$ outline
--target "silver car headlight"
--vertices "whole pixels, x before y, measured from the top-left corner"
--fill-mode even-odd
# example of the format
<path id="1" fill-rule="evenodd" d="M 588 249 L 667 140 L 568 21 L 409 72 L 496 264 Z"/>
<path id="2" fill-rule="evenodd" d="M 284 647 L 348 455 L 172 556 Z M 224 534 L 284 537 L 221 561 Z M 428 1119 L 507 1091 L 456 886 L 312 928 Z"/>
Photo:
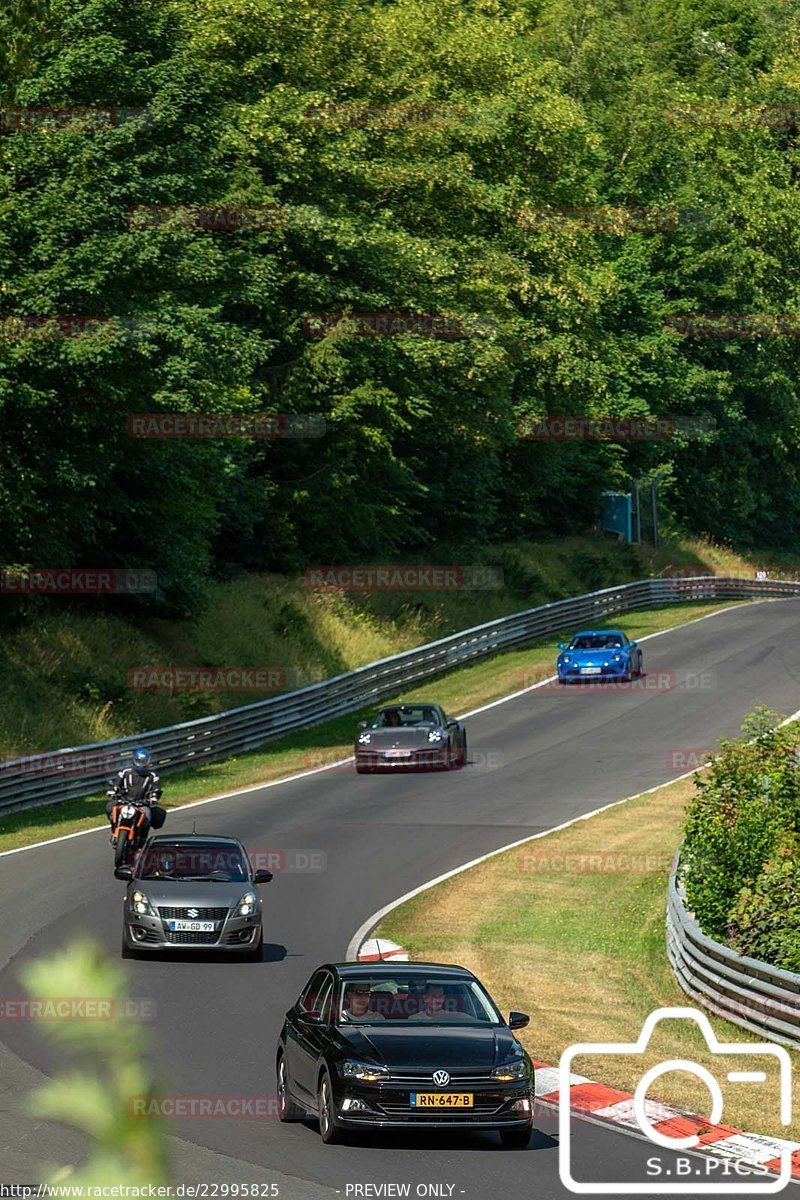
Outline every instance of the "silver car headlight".
<path id="1" fill-rule="evenodd" d="M 361 745 L 366 745 L 370 744 L 371 740 L 371 735 L 368 733 L 361 733 L 358 738 L 358 743 Z"/>
<path id="2" fill-rule="evenodd" d="M 142 891 L 136 890 L 131 894 L 129 903 L 132 910 L 136 913 L 142 915 L 156 916 L 157 915 L 147 896 Z"/>
<path id="3" fill-rule="evenodd" d="M 387 1079 L 389 1075 L 388 1068 L 375 1064 L 371 1064 L 349 1059 L 337 1064 L 338 1072 L 343 1079 L 365 1083 L 375 1083 Z"/>
<path id="4" fill-rule="evenodd" d="M 443 736 L 442 732 L 439 730 L 431 730 L 428 734 L 428 741 L 432 743 L 438 742 L 442 740 Z"/>
<path id="5" fill-rule="evenodd" d="M 508 1082 L 528 1079 L 530 1074 L 527 1061 L 524 1058 L 513 1060 L 494 1069 L 491 1073 L 491 1078 L 498 1081 Z"/>
<path id="6" fill-rule="evenodd" d="M 257 900 L 256 895 L 251 892 L 243 896 L 239 904 L 236 915 L 239 916 L 248 916 L 253 914 Z"/>

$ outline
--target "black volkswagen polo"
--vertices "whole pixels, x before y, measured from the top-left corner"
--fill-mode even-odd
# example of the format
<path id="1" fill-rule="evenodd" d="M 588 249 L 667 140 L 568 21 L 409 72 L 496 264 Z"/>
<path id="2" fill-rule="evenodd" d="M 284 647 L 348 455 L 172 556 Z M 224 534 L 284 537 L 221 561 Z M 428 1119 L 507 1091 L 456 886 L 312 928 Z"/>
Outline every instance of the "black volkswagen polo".
<path id="1" fill-rule="evenodd" d="M 328 964 L 316 970 L 283 1023 L 277 1054 L 277 1085 L 280 1119 L 286 1121 L 316 1117 L 324 1143 L 339 1141 L 349 1129 L 383 1128 L 498 1131 L 506 1148 L 526 1148 L 532 1135 L 534 1080 L 533 1062 L 512 1032 L 528 1024 L 529 1016 L 513 1011 L 506 1021 L 473 973 L 459 966 L 393 962 Z"/>

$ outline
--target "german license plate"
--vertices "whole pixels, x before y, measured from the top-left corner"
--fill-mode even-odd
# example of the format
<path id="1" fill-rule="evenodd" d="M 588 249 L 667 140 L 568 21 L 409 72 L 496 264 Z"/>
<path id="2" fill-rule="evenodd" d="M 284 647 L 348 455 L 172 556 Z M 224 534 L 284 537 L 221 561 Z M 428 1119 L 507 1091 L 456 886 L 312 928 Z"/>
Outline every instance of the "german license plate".
<path id="1" fill-rule="evenodd" d="M 411 751 L 407 750 L 393 749 L 385 751 L 385 757 L 396 758 L 411 758 Z"/>
<path id="2" fill-rule="evenodd" d="M 214 932 L 215 928 L 215 922 L 211 921 L 187 920 L 169 920 L 168 925 L 170 931 Z"/>
<path id="3" fill-rule="evenodd" d="M 602 669 L 601 667 L 597 666 L 587 667 L 581 668 L 581 674 L 600 674 Z"/>
<path id="4" fill-rule="evenodd" d="M 473 1108 L 473 1094 L 465 1093 L 412 1093 L 410 1098 L 411 1106 L 433 1108 Z"/>

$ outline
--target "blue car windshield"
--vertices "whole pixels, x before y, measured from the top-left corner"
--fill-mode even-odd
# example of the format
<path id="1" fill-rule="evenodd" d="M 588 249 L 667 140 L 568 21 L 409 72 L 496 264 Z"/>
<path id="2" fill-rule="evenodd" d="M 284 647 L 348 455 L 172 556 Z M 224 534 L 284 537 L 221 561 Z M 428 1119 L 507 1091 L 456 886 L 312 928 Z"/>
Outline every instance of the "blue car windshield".
<path id="1" fill-rule="evenodd" d="M 623 642 L 621 637 L 617 635 L 595 634 L 591 635 L 583 635 L 574 637 L 570 643 L 568 648 L 572 650 L 595 650 L 618 649 L 623 648 Z"/>

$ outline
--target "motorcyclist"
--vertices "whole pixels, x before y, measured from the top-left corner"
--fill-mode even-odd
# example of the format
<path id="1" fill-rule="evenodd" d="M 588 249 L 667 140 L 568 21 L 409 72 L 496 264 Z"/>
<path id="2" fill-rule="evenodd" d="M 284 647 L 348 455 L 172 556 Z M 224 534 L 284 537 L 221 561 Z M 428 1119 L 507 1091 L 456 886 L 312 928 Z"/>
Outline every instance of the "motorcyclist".
<path id="1" fill-rule="evenodd" d="M 111 782 L 111 787 L 107 794 L 110 798 L 106 806 L 106 813 L 113 831 L 115 824 L 115 809 L 122 803 L 136 804 L 142 809 L 144 819 L 140 828 L 141 841 L 144 842 L 151 825 L 151 804 L 162 797 L 159 774 L 151 767 L 151 754 L 145 747 L 139 747 L 133 750 L 131 766 L 123 768 Z"/>

